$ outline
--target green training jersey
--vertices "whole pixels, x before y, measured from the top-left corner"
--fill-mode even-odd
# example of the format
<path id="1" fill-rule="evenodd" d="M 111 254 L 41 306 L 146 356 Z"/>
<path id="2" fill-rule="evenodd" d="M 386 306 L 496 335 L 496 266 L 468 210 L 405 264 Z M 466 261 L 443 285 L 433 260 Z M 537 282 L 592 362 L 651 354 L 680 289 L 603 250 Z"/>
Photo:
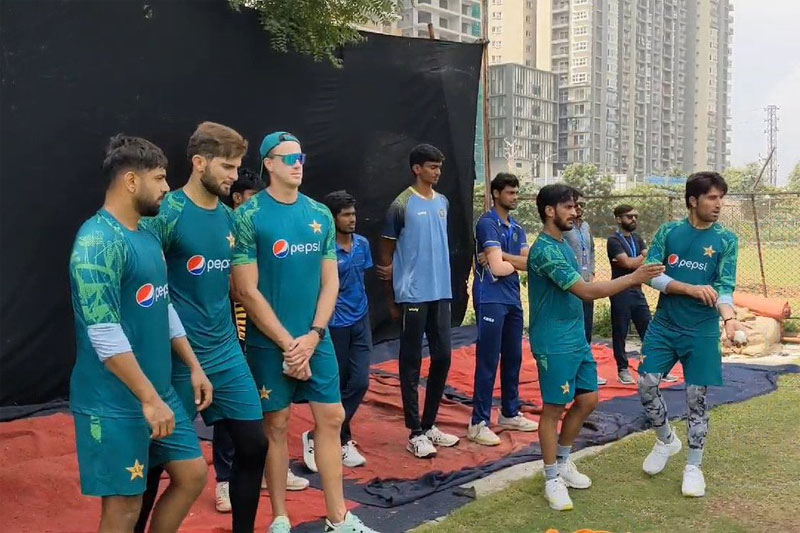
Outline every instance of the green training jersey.
<path id="1" fill-rule="evenodd" d="M 70 403 L 73 411 L 91 415 L 113 417 L 142 417 L 141 404 L 128 387 L 111 372 L 99 358 L 90 340 L 89 328 L 120 325 L 144 374 L 162 397 L 171 389 L 170 331 L 168 315 L 169 293 L 166 264 L 159 244 L 149 232 L 132 231 L 124 227 L 107 211 L 101 210 L 81 226 L 74 242 L 69 267 L 77 346 L 77 356 L 70 383 Z"/>
<path id="2" fill-rule="evenodd" d="M 529 322 L 529 337 L 533 353 L 538 355 L 572 353 L 582 350 L 587 346 L 584 329 L 583 308 L 581 300 L 568 290 L 581 279 L 576 257 L 571 247 L 563 240 L 558 240 L 547 234 L 541 232 L 529 252 L 527 267 L 530 317 Z"/>
<path id="3" fill-rule="evenodd" d="M 663 264 L 666 268 L 665 274 L 677 281 L 694 285 L 711 285 L 717 292 L 720 299 L 731 303 L 736 281 L 738 242 L 736 235 L 717 223 L 706 229 L 698 229 L 692 226 L 687 219 L 666 223 L 660 227 L 650 247 L 646 261 L 647 264 Z M 661 293 L 654 321 L 670 329 L 698 336 L 719 336 L 719 315 L 716 308 L 707 306 L 697 299 L 686 296 Z"/>
<path id="4" fill-rule="evenodd" d="M 327 207 L 302 194 L 293 204 L 279 203 L 264 189 L 234 212 L 237 239 L 234 254 L 233 265 L 244 265 L 256 262 L 258 267 L 258 287 L 282 324 L 294 338 L 308 333 L 315 315 L 321 286 L 322 261 L 328 260 L 336 261 L 335 228 L 332 215 Z M 278 348 L 275 344 L 248 319 L 246 341 L 248 345 L 265 348 Z"/>
<path id="5" fill-rule="evenodd" d="M 232 210 L 220 202 L 215 209 L 206 209 L 198 206 L 181 190 L 167 194 L 158 216 L 141 220 L 140 226 L 154 234 L 161 244 L 166 259 L 171 300 L 187 334 L 187 338 L 204 370 L 208 374 L 231 368 L 243 360 L 230 310 L 230 272 L 235 242 Z M 173 376 L 187 378 L 190 369 L 173 353 Z"/>

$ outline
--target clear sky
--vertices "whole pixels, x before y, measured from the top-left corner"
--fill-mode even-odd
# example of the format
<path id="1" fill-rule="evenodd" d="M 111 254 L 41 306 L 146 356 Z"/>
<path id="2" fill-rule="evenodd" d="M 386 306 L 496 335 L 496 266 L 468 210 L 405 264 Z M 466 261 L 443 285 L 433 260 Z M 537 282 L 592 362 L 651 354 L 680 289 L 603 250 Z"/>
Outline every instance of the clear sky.
<path id="1" fill-rule="evenodd" d="M 790 171 L 800 159 L 800 0 L 733 0 L 734 32 L 733 41 L 731 165 L 740 166 L 766 156 L 767 144 L 765 130 L 766 106 L 772 104 L 779 105 L 778 118 L 778 184 L 784 184 Z"/>

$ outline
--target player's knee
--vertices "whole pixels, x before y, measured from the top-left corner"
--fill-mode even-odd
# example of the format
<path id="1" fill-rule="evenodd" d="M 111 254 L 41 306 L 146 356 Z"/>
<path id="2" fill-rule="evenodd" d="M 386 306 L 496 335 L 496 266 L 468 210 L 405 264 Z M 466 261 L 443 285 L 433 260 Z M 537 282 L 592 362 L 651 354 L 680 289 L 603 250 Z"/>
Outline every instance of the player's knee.
<path id="1" fill-rule="evenodd" d="M 639 375 L 638 386 L 639 392 L 642 394 L 650 392 L 655 386 L 656 389 L 659 385 L 661 377 L 660 374 L 646 373 L 642 373 Z"/>
<path id="2" fill-rule="evenodd" d="M 340 404 L 331 404 L 326 406 L 320 411 L 317 412 L 322 415 L 315 417 L 316 432 L 325 431 L 337 434 L 339 433 L 345 417 L 345 412 L 343 406 Z"/>
<path id="3" fill-rule="evenodd" d="M 235 450 L 235 460 L 246 466 L 251 466 L 263 464 L 268 448 L 266 436 L 261 431 L 254 431 L 249 433 L 246 439 L 239 443 Z"/>
<path id="4" fill-rule="evenodd" d="M 288 434 L 289 426 L 289 408 L 281 411 L 268 414 L 266 421 L 266 426 L 267 436 L 270 441 L 277 440 L 285 440 Z"/>
<path id="5" fill-rule="evenodd" d="M 132 530 L 137 522 L 139 517 L 142 503 L 141 496 L 136 497 L 114 496 L 116 497 L 104 498 L 102 509 L 102 521 L 119 525 L 126 530 Z"/>
<path id="6" fill-rule="evenodd" d="M 196 497 L 201 493 L 207 482 L 208 472 L 207 464 L 203 458 L 199 458 L 195 460 L 189 461 L 177 472 L 169 474 L 173 482 L 177 482 L 182 488 Z"/>
<path id="7" fill-rule="evenodd" d="M 574 406 L 579 409 L 583 411 L 592 412 L 597 406 L 599 401 L 599 397 L 598 393 L 594 392 L 590 392 L 582 394 L 576 396 Z"/>

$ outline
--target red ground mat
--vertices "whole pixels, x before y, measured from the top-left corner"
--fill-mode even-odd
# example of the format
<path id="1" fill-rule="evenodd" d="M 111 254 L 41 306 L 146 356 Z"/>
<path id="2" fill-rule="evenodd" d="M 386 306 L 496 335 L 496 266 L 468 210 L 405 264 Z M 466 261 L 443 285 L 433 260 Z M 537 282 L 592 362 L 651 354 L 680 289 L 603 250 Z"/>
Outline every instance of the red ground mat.
<path id="1" fill-rule="evenodd" d="M 27 419 L 0 424 L 0 529 L 1 533 L 84 532 L 96 531 L 100 513 L 100 499 L 81 496 L 75 447 L 73 419 L 68 413 Z M 217 513 L 214 508 L 214 481 L 212 468 L 209 473 L 209 483 L 186 519 L 180 531 L 190 533 L 220 533 L 230 531 L 230 516 Z M 293 524 L 317 520 L 326 515 L 322 492 L 313 488 L 299 493 L 288 493 L 288 507 Z M 272 519 L 268 493 L 262 492 L 256 529 L 264 532 Z M 210 463 L 210 443 L 203 443 L 204 454 Z M 354 508 L 356 504 L 348 501 L 348 508 Z"/>
<path id="2" fill-rule="evenodd" d="M 75 449 L 73 420 L 67 413 L 0 424 L 0 529 L 3 533 L 44 532 L 80 532 L 96 530 L 99 513 L 99 500 L 81 496 Z M 537 433 L 497 431 L 503 443 L 495 447 L 482 447 L 464 439 L 456 448 L 440 449 L 438 456 L 431 460 L 418 460 L 405 450 L 408 432 L 404 426 L 398 378 L 390 375 L 373 374 L 369 391 L 352 424 L 354 436 L 368 461 L 365 467 L 345 470 L 345 478 L 362 484 L 375 479 L 416 479 L 435 470 L 451 472 L 492 462 L 524 448 L 537 440 Z M 214 511 L 214 482 L 212 469 L 208 485 L 181 528 L 183 532 L 210 533 L 229 531 L 231 517 Z M 298 493 L 289 493 L 289 510 L 294 524 L 324 518 L 324 502 L 320 490 L 311 489 Z M 448 385 L 467 396 L 473 394 L 474 346 L 454 350 Z M 636 386 L 623 386 L 616 381 L 616 369 L 611 349 L 597 344 L 593 348 L 601 373 L 610 383 L 601 389 L 601 400 L 636 394 Z M 444 430 L 465 437 L 471 407 L 455 401 L 443 400 L 437 424 Z M 520 391 L 523 401 L 541 405 L 536 367 L 526 342 L 524 354 Z M 294 406 L 290 431 L 290 455 L 297 460 L 302 454 L 300 434 L 313 426 L 309 406 Z M 264 493 L 259 508 L 257 528 L 265 529 L 271 516 L 268 494 Z M 397 361 L 390 361 L 373 367 L 388 373 L 397 373 Z M 536 409 L 526 408 L 532 418 L 537 419 Z M 210 446 L 204 442 L 206 457 L 210 460 Z M 428 363 L 425 359 L 422 374 L 427 375 Z M 420 389 L 420 406 L 424 397 L 424 389 Z M 495 392 L 499 397 L 499 380 Z M 679 376 L 681 368 L 674 369 Z M 348 502 L 351 508 L 357 504 Z"/>

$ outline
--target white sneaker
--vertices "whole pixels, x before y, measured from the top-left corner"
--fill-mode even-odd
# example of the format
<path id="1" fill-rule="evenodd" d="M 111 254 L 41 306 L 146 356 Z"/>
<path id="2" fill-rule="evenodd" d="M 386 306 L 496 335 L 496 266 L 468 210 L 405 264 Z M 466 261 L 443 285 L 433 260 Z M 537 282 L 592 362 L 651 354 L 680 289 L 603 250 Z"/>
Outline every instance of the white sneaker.
<path id="1" fill-rule="evenodd" d="M 559 511 L 567 511 L 573 509 L 573 503 L 571 499 L 566 485 L 563 479 L 560 476 L 545 482 L 545 497 L 549 504 L 550 508 Z"/>
<path id="2" fill-rule="evenodd" d="M 302 434 L 303 454 L 303 460 L 305 465 L 310 471 L 315 473 L 318 472 L 317 466 L 315 461 L 314 448 L 314 440 L 310 436 L 310 432 L 307 431 Z"/>
<path id="3" fill-rule="evenodd" d="M 478 444 L 486 446 L 495 446 L 501 443 L 500 437 L 493 432 L 486 424 L 484 420 L 474 426 L 471 422 L 468 427 L 468 431 L 467 435 L 468 439 Z"/>
<path id="4" fill-rule="evenodd" d="M 425 434 L 432 444 L 436 446 L 451 447 L 457 445 L 459 442 L 459 438 L 454 435 L 445 433 L 439 430 L 434 424 Z"/>
<path id="5" fill-rule="evenodd" d="M 538 430 L 538 423 L 523 416 L 523 413 L 518 413 L 516 416 L 508 418 L 500 414 L 498 420 L 498 425 L 505 429 L 526 432 L 532 432 Z"/>
<path id="6" fill-rule="evenodd" d="M 563 479 L 566 486 L 570 488 L 579 489 L 586 489 L 590 487 L 592 483 L 589 477 L 579 472 L 574 462 L 570 458 L 564 463 L 559 464 L 559 476 Z"/>
<path id="7" fill-rule="evenodd" d="M 277 516 L 273 521 L 267 531 L 267 533 L 291 533 L 291 524 L 287 516 Z"/>
<path id="8" fill-rule="evenodd" d="M 308 479 L 295 475 L 291 470 L 288 470 L 287 477 L 286 490 L 291 491 L 300 491 L 304 490 L 309 487 L 310 483 Z"/>
<path id="9" fill-rule="evenodd" d="M 604 378 L 598 375 L 597 381 L 597 385 L 599 386 L 603 386 L 607 384 L 607 379 Z"/>
<path id="10" fill-rule="evenodd" d="M 684 470 L 682 485 L 682 494 L 686 497 L 704 497 L 706 485 L 702 470 L 696 466 L 692 465 L 687 465 Z"/>
<path id="11" fill-rule="evenodd" d="M 662 382 L 672 383 L 676 382 L 680 379 L 678 377 L 670 373 L 668 373 L 662 377 Z"/>
<path id="12" fill-rule="evenodd" d="M 216 512 L 225 513 L 231 512 L 231 504 L 229 492 L 229 482 L 218 482 L 216 485 L 216 489 L 215 493 L 216 497 L 215 504 Z"/>
<path id="13" fill-rule="evenodd" d="M 672 434 L 672 440 L 669 444 L 665 444 L 658 439 L 649 455 L 645 459 L 643 465 L 643 470 L 650 475 L 655 475 L 663 471 L 670 457 L 680 452 L 682 448 L 682 444 L 675 434 L 673 429 Z"/>
<path id="14" fill-rule="evenodd" d="M 407 445 L 407 450 L 418 458 L 426 458 L 435 457 L 437 450 L 426 435 L 422 434 L 415 437 L 410 438 Z"/>
<path id="15" fill-rule="evenodd" d="M 357 533 L 378 533 L 377 531 L 367 526 L 357 517 L 352 513 L 348 511 L 343 522 L 339 525 L 335 525 L 327 518 L 325 522 L 324 532 Z"/>
<path id="16" fill-rule="evenodd" d="M 358 467 L 366 464 L 366 459 L 358 450 L 356 446 L 357 443 L 353 440 L 349 440 L 346 444 L 342 446 L 342 464 L 346 467 Z"/>

